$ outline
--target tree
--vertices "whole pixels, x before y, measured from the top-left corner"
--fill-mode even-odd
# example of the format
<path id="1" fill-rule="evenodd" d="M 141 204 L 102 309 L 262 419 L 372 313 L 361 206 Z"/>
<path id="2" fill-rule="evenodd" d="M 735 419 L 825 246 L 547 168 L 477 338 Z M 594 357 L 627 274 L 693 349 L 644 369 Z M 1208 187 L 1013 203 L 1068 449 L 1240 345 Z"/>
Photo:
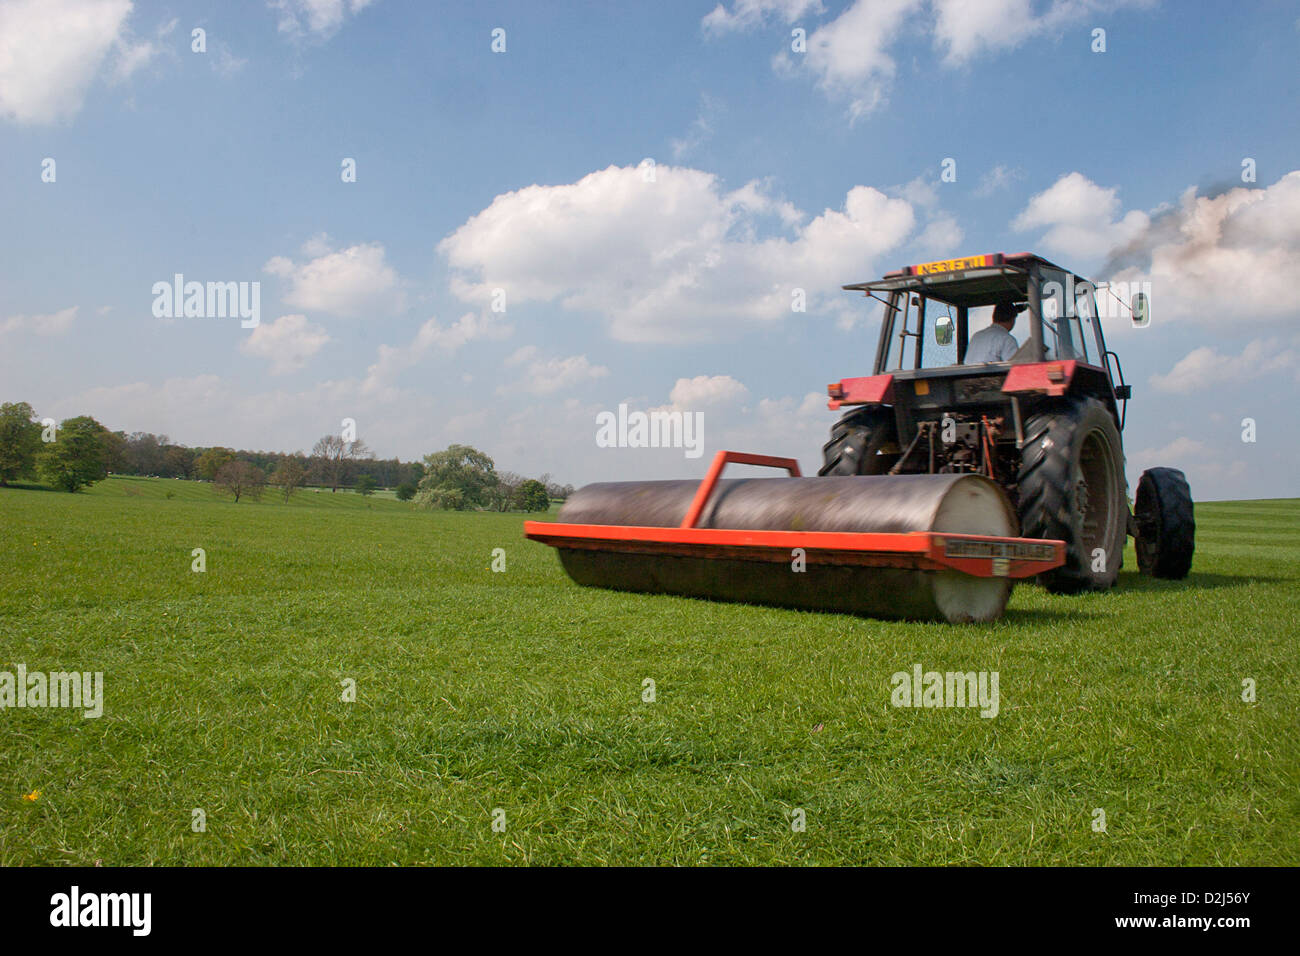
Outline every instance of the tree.
<path id="1" fill-rule="evenodd" d="M 367 474 L 362 474 L 357 480 L 355 486 L 355 490 L 360 494 L 364 496 L 372 495 L 378 486 L 378 484 L 374 478 Z"/>
<path id="2" fill-rule="evenodd" d="M 517 505 L 517 496 L 519 488 L 524 480 L 521 475 L 511 472 L 499 472 L 498 477 L 498 484 L 489 494 L 490 506 L 495 510 L 504 512 Z"/>
<path id="3" fill-rule="evenodd" d="M 223 466 L 235 460 L 235 455 L 230 449 L 219 447 L 214 447 L 206 450 L 195 460 L 195 468 L 200 477 L 207 480 L 214 480 L 216 475 Z"/>
<path id="4" fill-rule="evenodd" d="M 346 466 L 349 461 L 365 457 L 369 454 L 367 447 L 360 439 L 347 443 L 341 436 L 330 434 L 321 437 L 313 446 L 311 458 L 314 472 L 319 482 L 330 486 L 332 493 L 342 485 Z"/>
<path id="5" fill-rule="evenodd" d="M 191 449 L 178 445 L 167 446 L 164 456 L 164 475 L 168 477 L 190 478 L 195 472 L 196 453 Z"/>
<path id="6" fill-rule="evenodd" d="M 270 483 L 279 487 L 283 495 L 284 501 L 288 502 L 293 492 L 304 485 L 306 481 L 306 470 L 301 460 L 296 456 L 287 456 L 280 464 L 270 478 Z"/>
<path id="7" fill-rule="evenodd" d="M 228 462 L 221 466 L 214 478 L 214 485 L 218 491 L 232 495 L 236 504 L 244 495 L 255 500 L 259 499 L 263 488 L 266 483 L 266 477 L 263 471 L 250 463 L 236 460 Z"/>
<path id="8" fill-rule="evenodd" d="M 101 426 L 103 446 L 103 462 L 106 473 L 127 473 L 127 439 L 124 433 L 120 431 L 114 432 L 109 431 Z"/>
<path id="9" fill-rule="evenodd" d="M 0 486 L 7 485 L 10 481 L 34 474 L 37 454 L 41 446 L 41 425 L 36 419 L 34 410 L 27 402 L 0 404 Z"/>
<path id="10" fill-rule="evenodd" d="M 537 479 L 529 479 L 521 484 L 518 489 L 517 498 L 520 507 L 525 511 L 531 512 L 536 511 L 545 511 L 549 509 L 549 499 L 545 484 Z"/>
<path id="11" fill-rule="evenodd" d="M 405 482 L 397 486 L 395 490 L 396 497 L 400 501 L 409 501 L 415 497 L 417 490 L 417 485 L 410 482 Z"/>
<path id="12" fill-rule="evenodd" d="M 424 456 L 425 473 L 419 484 L 420 503 L 427 507 L 460 510 L 486 506 L 491 492 L 498 484 L 494 462 L 489 456 L 469 446 L 454 444 L 443 451 Z"/>
<path id="13" fill-rule="evenodd" d="M 107 429 L 90 416 L 80 416 L 63 421 L 58 427 L 54 441 L 44 444 L 37 457 L 37 470 L 42 479 L 55 486 L 73 493 L 107 476 L 105 458 Z"/>
<path id="14" fill-rule="evenodd" d="M 165 470 L 165 457 L 169 441 L 166 435 L 159 436 L 151 433 L 135 432 L 126 437 L 124 450 L 122 471 L 130 474 L 146 476 L 157 476 Z"/>

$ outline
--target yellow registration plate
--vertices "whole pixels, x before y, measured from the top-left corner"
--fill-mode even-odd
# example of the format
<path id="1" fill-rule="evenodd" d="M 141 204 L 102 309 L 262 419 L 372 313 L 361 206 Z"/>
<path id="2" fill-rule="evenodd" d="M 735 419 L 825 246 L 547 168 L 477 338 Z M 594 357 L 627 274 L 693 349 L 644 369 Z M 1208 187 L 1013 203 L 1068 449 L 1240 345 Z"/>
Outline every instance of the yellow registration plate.
<path id="1" fill-rule="evenodd" d="M 917 275 L 924 275 L 984 267 L 990 265 L 992 257 L 987 255 L 941 260 L 913 266 L 913 273 Z"/>

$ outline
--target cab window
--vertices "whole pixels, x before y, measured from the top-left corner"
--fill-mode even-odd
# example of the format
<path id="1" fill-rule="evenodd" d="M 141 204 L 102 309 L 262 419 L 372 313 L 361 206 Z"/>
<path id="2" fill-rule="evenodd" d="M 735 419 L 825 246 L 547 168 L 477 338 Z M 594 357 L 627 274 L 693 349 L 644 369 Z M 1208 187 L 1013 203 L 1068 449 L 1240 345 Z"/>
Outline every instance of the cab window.
<path id="1" fill-rule="evenodd" d="M 1090 333 L 1096 314 L 1095 299 L 1090 285 L 1076 283 L 1063 272 L 1051 269 L 1043 269 L 1041 290 L 1043 341 L 1046 359 L 1072 359 L 1084 362 L 1090 361 L 1083 323 L 1086 315 Z"/>
<path id="2" fill-rule="evenodd" d="M 894 315 L 886 360 L 886 369 L 891 371 L 918 368 L 940 368 L 957 364 L 956 309 L 940 301 L 913 293 L 908 293 L 895 299 L 898 308 Z M 882 306 L 887 315 L 889 306 Z"/>

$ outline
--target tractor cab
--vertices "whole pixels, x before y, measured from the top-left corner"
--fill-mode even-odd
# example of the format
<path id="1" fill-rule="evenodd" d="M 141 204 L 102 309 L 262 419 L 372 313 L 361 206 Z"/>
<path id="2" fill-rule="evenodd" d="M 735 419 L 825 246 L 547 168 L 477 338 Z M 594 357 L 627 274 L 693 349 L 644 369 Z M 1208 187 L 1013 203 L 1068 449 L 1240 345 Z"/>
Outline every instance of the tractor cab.
<path id="1" fill-rule="evenodd" d="M 860 291 L 883 304 L 883 318 L 874 370 L 876 374 L 903 370 L 939 368 L 966 365 L 970 336 L 990 324 L 994 307 L 1002 302 L 1012 305 L 1019 315 L 1013 331 L 1020 347 L 1008 364 L 1072 359 L 1105 370 L 1108 353 L 1098 317 L 1096 286 L 1090 281 L 1032 253 L 1006 255 L 1000 253 L 922 263 L 889 273 L 879 280 L 844 286 L 845 291 Z"/>
<path id="2" fill-rule="evenodd" d="M 966 382 L 989 384 L 1001 402 L 1018 393 L 1059 395 L 1078 386 L 1108 407 L 1122 430 L 1129 391 L 1117 356 L 1107 348 L 1101 325 L 1096 284 L 1033 253 L 995 253 L 911 265 L 876 280 L 843 286 L 844 290 L 861 292 L 880 304 L 881 321 L 872 376 L 845 380 L 830 387 L 831 407 L 882 402 L 886 386 L 893 393 L 896 383 L 924 405 L 928 396 L 944 404 L 973 394 Z M 991 325 L 996 306 L 1015 309 L 1014 351 L 998 361 L 985 362 L 970 353 L 971 338 Z M 1146 310 L 1145 297 L 1135 298 L 1133 311 Z"/>

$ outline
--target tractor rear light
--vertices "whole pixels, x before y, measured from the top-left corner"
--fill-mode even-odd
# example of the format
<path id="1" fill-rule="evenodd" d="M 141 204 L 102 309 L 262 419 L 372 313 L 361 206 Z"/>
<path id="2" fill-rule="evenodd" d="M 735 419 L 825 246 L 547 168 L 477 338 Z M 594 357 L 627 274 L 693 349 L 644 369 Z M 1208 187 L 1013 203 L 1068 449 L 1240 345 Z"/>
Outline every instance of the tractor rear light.
<path id="1" fill-rule="evenodd" d="M 1052 382 L 1062 382 L 1065 378 L 1064 368 L 1059 364 L 1052 364 L 1047 366 L 1046 373 L 1047 379 Z"/>

